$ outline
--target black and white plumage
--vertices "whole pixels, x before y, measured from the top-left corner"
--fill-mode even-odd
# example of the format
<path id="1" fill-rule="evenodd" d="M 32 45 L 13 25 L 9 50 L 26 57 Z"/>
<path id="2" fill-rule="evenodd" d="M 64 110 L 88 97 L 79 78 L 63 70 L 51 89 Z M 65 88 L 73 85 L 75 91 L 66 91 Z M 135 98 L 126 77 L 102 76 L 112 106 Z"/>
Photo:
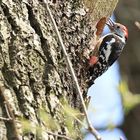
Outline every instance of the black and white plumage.
<path id="1" fill-rule="evenodd" d="M 91 80 L 94 82 L 95 79 L 100 76 L 116 61 L 120 55 L 126 43 L 126 41 L 128 37 L 128 33 L 127 29 L 124 25 L 117 23 L 114 22 L 110 19 L 108 23 L 107 24 L 109 27 L 111 31 L 112 32 L 108 34 L 99 39 L 99 40 L 94 50 L 93 49 L 93 54 L 91 56 L 89 61 L 90 65 L 89 70 L 91 76 Z"/>

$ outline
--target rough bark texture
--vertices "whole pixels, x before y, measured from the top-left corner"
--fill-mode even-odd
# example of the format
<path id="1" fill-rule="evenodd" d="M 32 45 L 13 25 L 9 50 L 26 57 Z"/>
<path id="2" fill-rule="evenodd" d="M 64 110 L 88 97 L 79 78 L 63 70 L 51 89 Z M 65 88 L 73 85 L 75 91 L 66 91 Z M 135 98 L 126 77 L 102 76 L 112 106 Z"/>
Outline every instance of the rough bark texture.
<path id="1" fill-rule="evenodd" d="M 20 136 L 23 139 L 35 139 L 36 131 L 36 125 L 42 126 L 38 113 L 39 109 L 43 107 L 46 111 L 46 115 L 51 115 L 53 119 L 57 121 L 60 128 L 55 132 L 60 134 L 69 135 L 64 120 L 59 116 L 63 116 L 62 109 L 59 105 L 62 97 L 68 100 L 70 106 L 81 110 L 82 108 L 70 74 L 63 56 L 63 53 L 59 46 L 57 37 L 55 33 L 51 22 L 46 11 L 44 4 L 39 0 L 22 1 L 20 0 L 3 0 L 0 5 L 0 71 L 0 89 L 1 87 L 0 100 L 1 104 L 0 111 L 1 116 L 7 117 L 6 109 L 4 105 L 4 101 L 8 102 L 11 112 L 14 117 L 14 122 L 1 120 L 0 123 L 0 139 L 5 139 L 14 140 Z M 50 2 L 50 7 L 58 26 L 65 44 L 67 51 L 69 54 L 82 90 L 85 94 L 87 90 L 86 80 L 88 80 L 86 68 L 86 60 L 83 56 L 83 52 L 84 48 L 88 47 L 90 41 L 93 37 L 94 29 L 90 21 L 88 10 L 82 1 L 78 0 L 69 0 L 57 1 L 54 0 Z M 103 8 L 97 0 L 96 1 L 96 6 L 93 5 L 95 21 L 101 17 L 110 15 L 117 1 L 113 0 L 112 9 L 108 5 L 108 10 Z M 20 131 L 21 127 L 15 120 L 19 120 L 19 117 L 24 117 L 32 122 L 32 126 L 30 129 L 30 133 L 24 133 Z M 44 131 L 42 135 L 37 137 L 37 139 L 45 140 L 50 139 L 62 139 L 49 134 Z M 99 13 L 95 10 L 99 5 L 98 11 L 103 11 Z M 7 99 L 2 99 L 3 94 Z M 108 1 L 104 1 L 104 3 L 111 3 Z M 46 130 L 51 130 L 46 127 Z M 78 127 L 78 124 L 74 125 Z"/>

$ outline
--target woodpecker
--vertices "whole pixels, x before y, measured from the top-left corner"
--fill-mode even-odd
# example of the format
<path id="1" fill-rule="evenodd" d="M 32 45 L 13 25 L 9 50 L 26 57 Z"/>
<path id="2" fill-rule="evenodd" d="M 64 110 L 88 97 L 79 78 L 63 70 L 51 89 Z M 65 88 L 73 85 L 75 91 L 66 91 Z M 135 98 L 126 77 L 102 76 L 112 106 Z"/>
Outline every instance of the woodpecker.
<path id="1" fill-rule="evenodd" d="M 111 32 L 100 38 L 95 47 L 91 55 L 90 54 L 89 65 L 89 72 L 91 77 L 90 82 L 92 81 L 91 85 L 93 82 L 94 84 L 94 80 L 100 76 L 117 60 L 121 53 L 125 45 L 128 38 L 128 32 L 127 28 L 123 25 L 119 23 L 116 23 L 112 20 L 110 18 L 106 24 L 109 28 Z"/>

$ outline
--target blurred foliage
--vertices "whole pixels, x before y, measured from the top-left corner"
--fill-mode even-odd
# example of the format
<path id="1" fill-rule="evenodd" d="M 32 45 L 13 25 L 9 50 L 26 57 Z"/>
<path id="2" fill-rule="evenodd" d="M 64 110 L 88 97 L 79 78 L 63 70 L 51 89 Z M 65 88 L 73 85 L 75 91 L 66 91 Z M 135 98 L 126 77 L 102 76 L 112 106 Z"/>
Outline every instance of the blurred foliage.
<path id="1" fill-rule="evenodd" d="M 121 94 L 122 98 L 123 105 L 125 113 L 126 114 L 128 114 L 130 110 L 132 110 L 136 105 L 140 104 L 140 94 L 135 94 L 130 91 L 128 87 L 127 82 L 123 80 L 123 81 L 120 82 L 119 86 L 119 90 Z"/>
<path id="2" fill-rule="evenodd" d="M 116 126 L 112 121 L 111 119 L 110 122 L 108 124 L 107 129 L 110 130 L 114 130 L 112 129 L 116 128 Z"/>
<path id="3" fill-rule="evenodd" d="M 80 112 L 80 111 L 71 107 L 66 100 L 61 100 L 60 106 L 58 106 L 62 109 L 60 109 L 61 113 L 59 113 L 64 115 L 59 115 L 60 119 L 59 117 L 60 120 L 58 120 L 54 117 L 53 117 L 49 114 L 46 111 L 43 107 L 38 111 L 38 115 L 40 122 L 40 124 L 33 124 L 31 120 L 28 120 L 24 118 L 19 119 L 22 125 L 23 134 L 24 133 L 28 133 L 32 131 L 37 132 L 37 135 L 40 136 L 41 136 L 42 132 L 47 128 L 47 130 L 51 130 L 52 132 L 52 133 L 61 129 L 60 127 L 61 125 L 60 123 L 65 126 L 66 126 L 68 132 L 68 136 L 74 139 L 80 138 L 83 137 L 81 133 L 79 132 L 79 128 L 75 128 L 75 123 L 78 122 L 79 122 L 80 125 L 78 126 L 81 128 L 83 124 L 82 122 L 84 117 L 83 116 Z M 62 136 L 63 138 L 63 135 Z"/>
<path id="4" fill-rule="evenodd" d="M 79 118 L 80 120 L 82 113 L 77 109 L 71 107 L 67 101 L 68 100 L 61 100 L 61 105 L 66 116 L 70 116 L 76 118 L 80 117 Z"/>
<path id="5" fill-rule="evenodd" d="M 63 110 L 62 110 L 64 114 L 65 118 L 65 124 L 68 129 L 70 135 L 73 139 L 77 139 L 75 138 L 80 137 L 81 139 L 82 135 L 81 136 L 79 132 L 77 131 L 79 130 L 77 127 L 76 129 L 74 124 L 76 121 L 79 122 L 79 127 L 81 128 L 83 124 L 83 118 L 84 118 L 82 114 L 81 115 L 80 111 L 74 108 L 73 108 L 69 105 L 67 100 L 62 99 L 61 102 L 61 106 Z"/>
<path id="6" fill-rule="evenodd" d="M 24 118 L 20 118 L 22 119 L 19 119 L 22 125 L 23 131 L 23 133 L 27 133 L 30 132 L 30 131 L 32 127 L 32 125 L 30 121 Z"/>
<path id="7" fill-rule="evenodd" d="M 42 124 L 46 124 L 44 125 L 48 127 L 47 128 L 51 129 L 53 131 L 60 129 L 57 127 L 59 126 L 57 122 L 50 114 L 46 113 L 45 109 L 40 109 L 39 112 L 39 116 L 40 120 L 44 123 Z"/>

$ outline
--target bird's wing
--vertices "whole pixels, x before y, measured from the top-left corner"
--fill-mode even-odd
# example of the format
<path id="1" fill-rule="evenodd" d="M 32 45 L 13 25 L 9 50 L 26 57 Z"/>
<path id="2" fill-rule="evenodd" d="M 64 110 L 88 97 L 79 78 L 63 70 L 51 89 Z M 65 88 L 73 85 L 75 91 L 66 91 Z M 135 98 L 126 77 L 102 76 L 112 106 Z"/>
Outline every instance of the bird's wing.
<path id="1" fill-rule="evenodd" d="M 120 37 L 117 36 L 111 33 L 103 37 L 102 41 L 100 45 L 98 53 L 99 52 L 100 54 L 99 55 L 103 53 L 106 53 L 106 58 L 109 66 L 111 66 L 117 59 L 120 55 L 122 51 L 125 44 L 121 41 Z"/>
<path id="2" fill-rule="evenodd" d="M 121 53 L 123 49 L 125 44 L 120 42 L 121 41 L 116 38 L 116 42 L 112 44 L 112 48 L 111 53 L 108 60 L 108 65 L 110 66 L 117 60 Z"/>

